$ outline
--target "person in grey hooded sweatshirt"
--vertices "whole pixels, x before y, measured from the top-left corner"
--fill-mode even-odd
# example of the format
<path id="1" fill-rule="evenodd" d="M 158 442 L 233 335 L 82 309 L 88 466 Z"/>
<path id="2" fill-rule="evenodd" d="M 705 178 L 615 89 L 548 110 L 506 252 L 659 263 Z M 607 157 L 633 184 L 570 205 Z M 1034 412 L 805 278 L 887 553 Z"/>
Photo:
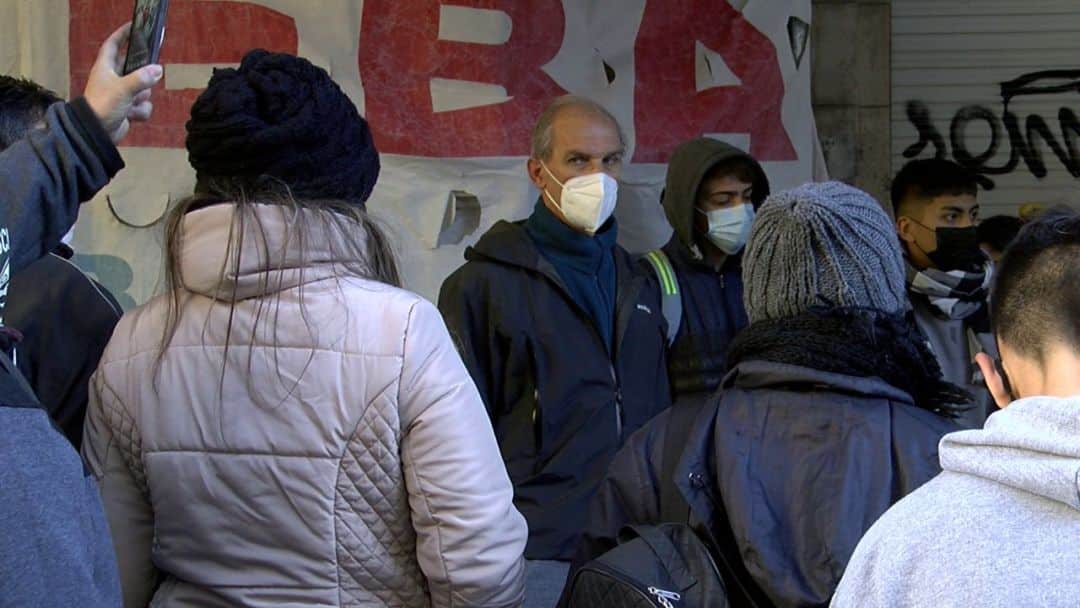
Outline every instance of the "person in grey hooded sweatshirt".
<path id="1" fill-rule="evenodd" d="M 668 324 L 668 373 L 674 399 L 683 403 L 700 404 L 719 387 L 726 368 L 726 353 L 737 333 L 747 326 L 748 321 L 743 302 L 742 258 L 756 210 L 769 194 L 769 182 L 760 164 L 747 153 L 724 142 L 705 137 L 683 142 L 670 157 L 662 203 L 674 234 L 665 246 L 646 255 L 643 262 L 653 277 L 653 288 L 660 293 L 665 318 Z"/>
<path id="2" fill-rule="evenodd" d="M 984 428 L 944 436 L 939 451 L 943 473 L 887 511 L 866 534 L 854 553 L 832 603 L 834 607 L 919 606 L 1014 606 L 1073 607 L 1080 604 L 1080 425 L 1080 216 L 1073 211 L 1048 215 L 1025 227 L 1004 255 L 991 297 L 992 328 L 999 342 L 1002 360 L 998 365 L 984 353 L 977 358 L 993 398 L 1002 410 L 990 416 Z"/>

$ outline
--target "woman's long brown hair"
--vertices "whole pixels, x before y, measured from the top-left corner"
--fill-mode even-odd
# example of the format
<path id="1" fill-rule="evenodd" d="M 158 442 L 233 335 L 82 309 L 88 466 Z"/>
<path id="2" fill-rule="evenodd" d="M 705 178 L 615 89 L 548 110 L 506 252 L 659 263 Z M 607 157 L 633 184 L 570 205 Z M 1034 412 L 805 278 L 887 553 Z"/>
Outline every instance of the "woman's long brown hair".
<path id="1" fill-rule="evenodd" d="M 170 212 L 165 231 L 165 272 L 167 311 L 154 372 L 154 387 L 157 391 L 162 360 L 175 335 L 183 313 L 184 300 L 192 295 L 185 287 L 180 256 L 183 249 L 184 219 L 187 213 L 216 204 L 230 204 L 233 208 L 225 260 L 220 270 L 218 285 L 224 284 L 225 276 L 239 276 L 245 234 L 251 234 L 258 244 L 257 255 L 269 262 L 271 254 L 267 245 L 267 229 L 257 212 L 258 207 L 266 205 L 281 206 L 287 219 L 283 242 L 301 251 L 299 296 L 301 315 L 310 336 L 315 336 L 316 327 L 307 314 L 304 296 L 304 275 L 312 235 L 340 234 L 345 238 L 325 238 L 318 245 L 331 247 L 330 260 L 319 260 L 320 264 L 333 264 L 335 280 L 350 277 L 372 280 L 398 287 L 402 284 L 397 262 L 385 231 L 357 205 L 335 200 L 302 201 L 295 199 L 286 184 L 278 181 L 259 186 L 257 193 L 250 191 L 250 186 L 227 179 L 200 179 L 199 192 L 181 202 Z M 219 396 L 223 388 L 231 347 L 247 347 L 248 386 L 252 389 L 253 349 L 261 332 L 273 346 L 275 367 L 279 369 L 277 327 L 282 285 L 273 285 L 271 276 L 277 276 L 279 283 L 284 280 L 283 272 L 264 274 L 261 293 L 274 295 L 259 298 L 250 336 L 243 342 L 234 339 L 234 319 L 237 302 L 235 283 L 231 293 L 215 293 L 214 301 L 227 303 L 229 310 L 219 383 Z M 284 399 L 292 394 L 314 356 L 314 348 L 306 364 L 287 391 Z M 275 270 L 285 270 L 283 257 Z"/>

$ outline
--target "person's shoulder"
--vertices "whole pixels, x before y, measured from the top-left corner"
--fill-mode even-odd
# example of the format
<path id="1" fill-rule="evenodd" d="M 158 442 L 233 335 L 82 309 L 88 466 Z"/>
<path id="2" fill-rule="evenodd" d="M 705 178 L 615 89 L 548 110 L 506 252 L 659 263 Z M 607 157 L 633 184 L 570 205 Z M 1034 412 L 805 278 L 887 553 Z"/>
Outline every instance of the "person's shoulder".
<path id="1" fill-rule="evenodd" d="M 60 477 L 69 477 L 75 481 L 80 478 L 71 472 L 81 472 L 81 463 L 77 454 L 68 442 L 53 426 L 45 410 L 38 407 L 11 407 L 0 404 L 0 423 L 5 430 L 0 435 L 0 459 L 5 464 L 0 469 L 0 479 L 8 476 L 7 480 L 0 481 L 0 486 L 7 488 L 16 483 L 32 483 L 35 478 L 56 478 L 50 483 L 61 483 Z M 14 482 L 10 476 L 24 481 Z"/>
<path id="2" fill-rule="evenodd" d="M 88 310 L 99 316 L 119 319 L 124 312 L 109 291 L 70 260 L 53 253 L 41 259 L 47 265 L 42 267 L 51 273 L 50 280 L 61 281 L 67 285 L 73 300 L 72 304 L 76 303 L 84 311 Z"/>
<path id="3" fill-rule="evenodd" d="M 100 360 L 99 367 L 104 367 L 111 363 L 128 359 L 150 351 L 156 352 L 161 349 L 165 328 L 169 326 L 171 314 L 178 314 L 191 294 L 181 289 L 174 302 L 173 294 L 166 292 L 155 296 L 141 305 L 124 313 L 113 329 L 111 337 Z"/>
<path id="4" fill-rule="evenodd" d="M 463 264 L 450 273 L 444 281 L 443 285 L 450 285 L 480 281 L 487 279 L 492 276 L 497 275 L 503 272 L 503 267 L 494 261 L 483 257 L 472 257 L 465 260 Z"/>
<path id="5" fill-rule="evenodd" d="M 456 292 L 473 297 L 486 292 L 485 286 L 507 288 L 507 282 L 531 280 L 535 272 L 539 254 L 521 229 L 520 234 L 503 236 L 501 245 L 494 245 L 489 241 L 482 241 L 466 250 L 465 262 L 450 274 L 442 283 L 441 291 L 445 293 Z"/>
<path id="6" fill-rule="evenodd" d="M 865 534 L 860 544 L 872 547 L 879 559 L 885 558 L 897 562 L 922 559 L 921 555 L 935 553 L 965 544 L 961 539 L 965 535 L 985 530 L 985 515 L 976 504 L 986 498 L 979 480 L 967 475 L 945 472 L 938 475 L 897 502 L 881 516 Z"/>
<path id="7" fill-rule="evenodd" d="M 349 307 L 366 316 L 378 318 L 407 317 L 415 308 L 434 307 L 426 298 L 410 290 L 371 279 L 351 278 L 340 283 L 344 296 L 343 300 Z"/>
<path id="8" fill-rule="evenodd" d="M 977 477 L 946 471 L 894 504 L 864 534 L 848 563 L 833 606 L 939 605 L 987 605 L 985 601 L 1007 590 L 995 587 L 1003 581 L 987 574 L 996 569 L 995 562 L 1010 568 L 998 555 L 1016 555 L 1010 548 L 1011 540 L 1002 531 L 1017 527 L 1018 522 L 1009 520 L 1008 498 Z"/>

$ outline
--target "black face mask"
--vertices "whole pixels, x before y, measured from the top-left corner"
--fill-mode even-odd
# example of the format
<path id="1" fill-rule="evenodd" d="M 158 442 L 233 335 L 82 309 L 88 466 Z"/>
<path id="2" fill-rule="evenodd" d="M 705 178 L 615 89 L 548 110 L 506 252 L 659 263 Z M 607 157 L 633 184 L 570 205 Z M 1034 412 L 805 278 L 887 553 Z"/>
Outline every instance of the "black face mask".
<path id="1" fill-rule="evenodd" d="M 986 257 L 979 246 L 976 228 L 944 228 L 940 227 L 935 230 L 937 248 L 932 252 L 928 252 L 927 256 L 936 267 L 943 271 L 959 270 L 972 272 L 981 270 L 986 262 Z"/>

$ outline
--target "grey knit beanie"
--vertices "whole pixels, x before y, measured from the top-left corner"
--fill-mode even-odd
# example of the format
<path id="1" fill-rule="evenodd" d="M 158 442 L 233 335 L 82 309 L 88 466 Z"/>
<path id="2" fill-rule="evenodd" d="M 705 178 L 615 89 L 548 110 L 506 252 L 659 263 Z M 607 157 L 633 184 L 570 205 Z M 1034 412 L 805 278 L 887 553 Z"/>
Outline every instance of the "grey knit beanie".
<path id="1" fill-rule="evenodd" d="M 905 288 L 905 273 L 900 246 L 893 224 L 879 204 L 867 193 L 839 182 L 808 184 L 770 196 L 758 210 L 744 256 L 744 304 L 751 322 L 795 316 L 816 305 L 868 308 L 890 313 L 904 312 L 908 306 Z"/>

